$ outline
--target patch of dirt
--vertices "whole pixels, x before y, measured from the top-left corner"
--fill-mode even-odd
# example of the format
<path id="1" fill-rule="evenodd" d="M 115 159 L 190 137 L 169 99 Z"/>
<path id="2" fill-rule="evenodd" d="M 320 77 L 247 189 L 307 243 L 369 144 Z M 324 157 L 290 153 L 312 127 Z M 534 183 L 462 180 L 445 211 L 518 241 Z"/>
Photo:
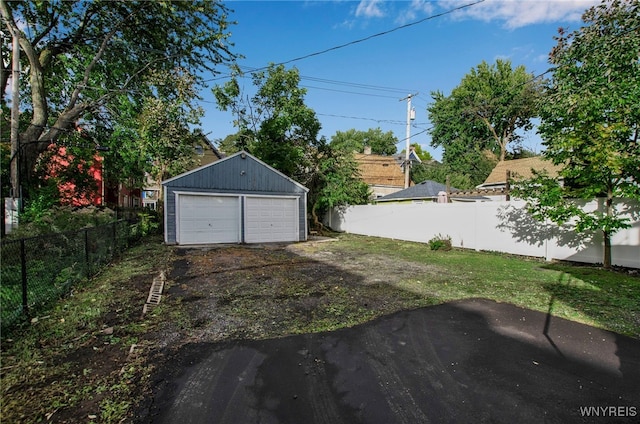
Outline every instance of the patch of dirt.
<path id="1" fill-rule="evenodd" d="M 412 278 L 418 275 L 441 273 L 439 267 L 401 260 L 378 254 L 360 254 L 340 251 L 334 252 L 330 250 L 319 248 L 322 244 L 312 242 L 309 244 L 296 244 L 287 246 L 287 250 L 315 261 L 329 264 L 346 272 L 361 276 L 363 284 L 370 284 L 383 283 L 393 285 L 402 280 Z"/>
<path id="2" fill-rule="evenodd" d="M 382 255 L 361 255 L 331 250 L 330 243 L 307 242 L 289 245 L 238 246 L 180 249 L 179 259 L 171 264 L 166 301 L 171 303 L 170 309 L 183 310 L 181 321 L 163 329 L 164 339 L 179 343 L 212 342 L 237 338 L 261 339 L 298 333 L 318 331 L 359 324 L 375 317 L 411 307 L 423 306 L 427 302 L 424 297 L 395 286 L 398 282 L 416 275 L 439 272 L 431 266 L 389 259 Z"/>
<path id="3" fill-rule="evenodd" d="M 11 378 L 11 384 L 6 384 L 3 367 L 3 401 L 10 401 L 11 406 L 10 417 L 4 416 L 6 422 L 27 423 L 44 421 L 55 423 L 84 423 L 96 419 L 100 422 L 101 403 L 107 398 L 126 367 L 133 359 L 129 352 L 130 348 L 126 326 L 141 320 L 142 305 L 149 291 L 150 281 L 148 275 L 141 275 L 126 281 L 115 283 L 119 286 L 109 304 L 109 312 L 97 318 L 89 329 L 86 325 L 77 329 L 77 336 L 70 338 L 61 334 L 60 338 L 39 339 L 33 349 L 33 356 L 44 358 L 26 366 L 9 356 L 3 356 L 3 366 L 8 363 L 7 371 L 15 367 L 21 368 L 21 375 Z M 65 309 L 58 311 L 51 311 L 49 316 L 42 317 L 32 325 L 36 326 L 51 320 L 65 320 Z M 11 349 L 14 339 L 3 339 L 3 354 Z M 132 377 L 131 385 L 136 383 Z"/>
<path id="4" fill-rule="evenodd" d="M 142 305 L 140 301 L 146 299 L 150 285 L 148 276 L 139 276 L 122 284 L 121 296 L 113 299 L 113 309 L 100 319 L 99 332 L 85 335 L 66 355 L 56 358 L 62 364 L 69 364 L 67 373 L 77 376 L 76 387 L 98 387 L 105 390 L 88 393 L 76 402 L 73 408 L 61 408 L 50 416 L 49 421 L 63 423 L 85 422 L 89 421 L 88 417 L 92 416 L 100 417 L 100 404 L 107 396 L 110 389 L 109 385 L 121 375 L 133 358 L 129 350 L 129 346 L 120 342 L 128 336 L 122 329 L 127 324 L 141 320 Z"/>

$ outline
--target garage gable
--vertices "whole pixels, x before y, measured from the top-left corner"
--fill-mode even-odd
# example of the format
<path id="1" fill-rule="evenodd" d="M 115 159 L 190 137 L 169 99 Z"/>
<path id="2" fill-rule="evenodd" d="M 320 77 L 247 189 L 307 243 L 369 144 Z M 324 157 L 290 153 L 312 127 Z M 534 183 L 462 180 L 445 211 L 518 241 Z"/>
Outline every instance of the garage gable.
<path id="1" fill-rule="evenodd" d="M 246 152 L 242 151 L 231 156 L 180 175 L 163 182 L 164 187 L 200 189 L 239 192 L 294 192 L 301 193 L 309 190 L 292 179 Z"/>

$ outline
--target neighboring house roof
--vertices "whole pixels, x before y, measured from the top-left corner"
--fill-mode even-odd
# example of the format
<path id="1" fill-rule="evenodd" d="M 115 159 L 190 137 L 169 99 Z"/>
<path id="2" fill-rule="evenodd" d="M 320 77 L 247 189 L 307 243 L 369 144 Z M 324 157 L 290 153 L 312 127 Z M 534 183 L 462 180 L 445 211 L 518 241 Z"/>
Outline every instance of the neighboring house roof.
<path id="1" fill-rule="evenodd" d="M 354 157 L 358 165 L 361 179 L 367 184 L 371 186 L 375 185 L 382 186 L 404 187 L 405 176 L 402 169 L 398 164 L 393 156 L 385 156 L 370 154 L 365 154 L 355 153 Z"/>
<path id="2" fill-rule="evenodd" d="M 194 169 L 214 162 L 221 159 L 226 156 L 221 152 L 210 142 L 206 136 L 202 135 L 201 142 L 202 142 L 201 146 L 195 146 L 194 149 L 196 156 L 196 162 L 193 167 Z"/>
<path id="3" fill-rule="evenodd" d="M 422 161 L 419 157 L 415 151 L 416 150 L 412 147 L 411 146 L 409 153 L 409 160 L 412 162 L 422 163 Z M 406 158 L 406 153 L 395 154 L 396 161 L 401 165 L 403 164 Z"/>
<path id="4" fill-rule="evenodd" d="M 224 158 L 226 156 L 216 148 L 208 139 L 205 135 L 201 135 L 200 140 L 200 144 L 196 144 L 194 147 L 193 154 L 195 159 L 193 164 L 187 171 L 193 170 L 212 163 Z M 160 186 L 148 173 L 146 176 L 143 190 L 149 192 L 160 190 Z"/>
<path id="5" fill-rule="evenodd" d="M 514 160 L 502 161 L 497 164 L 485 181 L 479 188 L 502 186 L 506 185 L 506 179 L 507 171 L 509 171 L 512 179 L 519 180 L 524 180 L 533 177 L 532 169 L 539 171 L 546 170 L 550 177 L 557 177 L 562 167 L 554 164 L 550 161 L 540 156 Z"/>
<path id="6" fill-rule="evenodd" d="M 377 199 L 378 202 L 396 201 L 403 200 L 437 199 L 440 192 L 446 192 L 446 185 L 431 180 L 427 180 L 408 188 Z M 459 190 L 450 186 L 450 192 L 453 193 Z"/>

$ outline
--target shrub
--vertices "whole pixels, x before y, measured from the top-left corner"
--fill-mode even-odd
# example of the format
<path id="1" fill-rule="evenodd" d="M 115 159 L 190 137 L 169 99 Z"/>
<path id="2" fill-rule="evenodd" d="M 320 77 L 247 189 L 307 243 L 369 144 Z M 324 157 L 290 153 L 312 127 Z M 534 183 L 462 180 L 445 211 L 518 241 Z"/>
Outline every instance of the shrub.
<path id="1" fill-rule="evenodd" d="M 29 207 L 25 206 L 25 211 L 20 216 L 20 224 L 17 229 L 11 232 L 8 236 L 11 239 L 24 238 L 53 233 L 59 233 L 67 231 L 72 231 L 89 227 L 95 227 L 115 221 L 115 214 L 112 210 L 102 207 L 91 206 L 80 208 L 74 208 L 67 206 L 52 205 L 48 203 L 47 199 L 43 197 L 31 202 Z"/>
<path id="2" fill-rule="evenodd" d="M 443 236 L 439 234 L 431 239 L 428 243 L 431 250 L 441 250 L 448 251 L 452 249 L 452 244 L 450 236 Z"/>
<path id="3" fill-rule="evenodd" d="M 157 212 L 148 210 L 149 211 L 142 212 L 138 214 L 140 236 L 146 236 L 150 234 L 157 234 L 160 227 L 159 216 Z"/>

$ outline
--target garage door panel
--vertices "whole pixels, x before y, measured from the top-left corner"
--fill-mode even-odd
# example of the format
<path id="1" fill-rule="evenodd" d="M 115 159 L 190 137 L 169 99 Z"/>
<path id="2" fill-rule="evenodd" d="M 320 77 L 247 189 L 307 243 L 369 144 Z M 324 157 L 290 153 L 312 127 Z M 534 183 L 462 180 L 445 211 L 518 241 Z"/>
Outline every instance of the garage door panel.
<path id="1" fill-rule="evenodd" d="M 262 242 L 295 241 L 299 240 L 298 227 L 298 200 L 294 198 L 247 197 L 245 203 L 245 241 L 249 243 Z"/>
<path id="2" fill-rule="evenodd" d="M 240 242 L 240 202 L 238 197 L 228 196 L 214 196 L 180 195 L 179 200 L 179 217 L 178 240 L 179 244 L 233 243 Z"/>

